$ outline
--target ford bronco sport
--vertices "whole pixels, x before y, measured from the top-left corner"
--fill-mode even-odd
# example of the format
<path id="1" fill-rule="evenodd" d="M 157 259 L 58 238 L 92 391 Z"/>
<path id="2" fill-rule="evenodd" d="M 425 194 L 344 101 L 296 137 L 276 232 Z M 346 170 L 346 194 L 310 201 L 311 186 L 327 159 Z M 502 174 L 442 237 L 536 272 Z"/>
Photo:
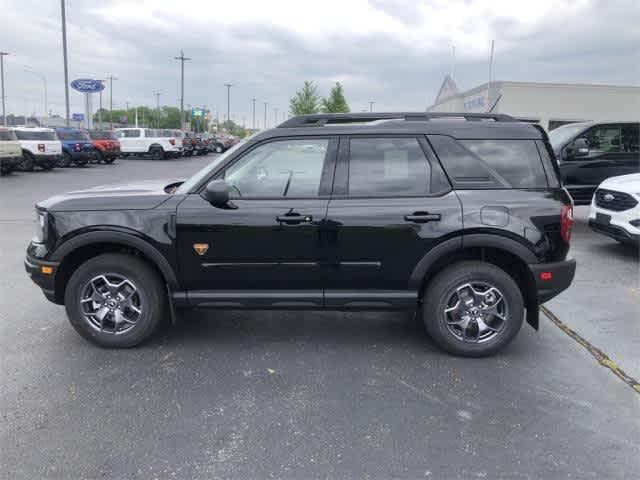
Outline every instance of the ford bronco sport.
<path id="1" fill-rule="evenodd" d="M 436 344 L 448 352 L 469 357 L 495 354 L 515 337 L 524 320 L 538 329 L 538 307 L 571 285 L 576 261 L 567 258 L 573 220 L 571 199 L 559 180 L 558 166 L 543 129 L 500 114 L 367 113 L 297 116 L 238 144 L 187 180 L 104 187 L 53 197 L 36 205 L 37 234 L 28 247 L 25 268 L 50 301 L 65 305 L 71 324 L 84 338 L 104 347 L 131 347 L 148 338 L 164 317 L 179 307 L 234 309 L 416 310 Z"/>

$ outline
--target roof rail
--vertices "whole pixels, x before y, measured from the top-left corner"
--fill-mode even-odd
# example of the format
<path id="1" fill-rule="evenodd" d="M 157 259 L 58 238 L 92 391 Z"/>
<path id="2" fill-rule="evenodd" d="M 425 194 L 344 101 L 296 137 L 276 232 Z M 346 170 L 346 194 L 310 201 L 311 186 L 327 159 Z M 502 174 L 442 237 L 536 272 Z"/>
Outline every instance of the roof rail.
<path id="1" fill-rule="evenodd" d="M 513 117 L 504 114 L 482 113 L 452 113 L 448 112 L 444 113 L 420 112 L 387 112 L 381 113 L 370 112 L 366 113 L 330 114 L 318 114 L 302 115 L 290 118 L 278 125 L 278 128 L 293 128 L 323 126 L 335 124 L 365 123 L 383 120 L 429 121 L 428 120 L 445 118 L 454 119 L 458 118 L 468 121 L 475 121 L 490 120 L 498 122 L 517 122 L 518 120 Z"/>

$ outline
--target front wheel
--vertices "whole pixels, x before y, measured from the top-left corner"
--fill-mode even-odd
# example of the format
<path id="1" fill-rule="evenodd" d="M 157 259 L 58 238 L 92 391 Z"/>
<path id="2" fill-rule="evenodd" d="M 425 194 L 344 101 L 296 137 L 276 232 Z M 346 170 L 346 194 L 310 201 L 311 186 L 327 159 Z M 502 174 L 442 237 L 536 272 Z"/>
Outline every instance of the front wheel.
<path id="1" fill-rule="evenodd" d="M 464 261 L 453 265 L 440 272 L 428 285 L 424 294 L 422 314 L 427 331 L 439 347 L 453 354 L 470 357 L 479 357 L 493 355 L 511 342 L 520 329 L 524 318 L 524 306 L 521 291 L 511 276 L 497 266 L 485 262 L 475 261 Z"/>
<path id="2" fill-rule="evenodd" d="M 18 169 L 24 171 L 33 171 L 35 163 L 33 157 L 30 153 L 23 153 L 23 158 L 19 165 L 18 164 Z"/>
<path id="3" fill-rule="evenodd" d="M 160 278 L 148 264 L 139 258 L 124 254 L 104 254 L 90 259 L 81 265 L 71 276 L 65 292 L 65 306 L 71 324 L 82 337 L 100 346 L 114 348 L 124 348 L 136 346 L 151 336 L 163 318 L 165 299 L 165 292 Z"/>

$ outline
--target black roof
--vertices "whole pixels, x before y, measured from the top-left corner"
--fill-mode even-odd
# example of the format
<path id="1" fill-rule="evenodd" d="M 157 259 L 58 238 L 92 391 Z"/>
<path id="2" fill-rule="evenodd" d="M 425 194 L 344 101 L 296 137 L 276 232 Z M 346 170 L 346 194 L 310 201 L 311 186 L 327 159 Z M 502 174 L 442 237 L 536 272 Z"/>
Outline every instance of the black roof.
<path id="1" fill-rule="evenodd" d="M 378 135 L 391 134 L 435 134 L 448 135 L 455 138 L 480 139 L 543 139 L 546 135 L 540 126 L 520 121 L 507 115 L 501 114 L 399 112 L 371 113 L 327 114 L 304 115 L 290 118 L 273 129 L 259 133 L 258 137 L 276 137 L 317 135 L 358 134 L 374 134 Z"/>

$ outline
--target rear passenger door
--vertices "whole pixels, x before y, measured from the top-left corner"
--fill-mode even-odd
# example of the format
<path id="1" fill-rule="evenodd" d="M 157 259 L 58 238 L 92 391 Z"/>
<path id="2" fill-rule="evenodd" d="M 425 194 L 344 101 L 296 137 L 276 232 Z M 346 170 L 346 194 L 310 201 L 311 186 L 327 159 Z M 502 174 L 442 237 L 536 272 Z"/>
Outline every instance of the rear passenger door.
<path id="1" fill-rule="evenodd" d="M 341 138 L 332 195 L 328 208 L 326 221 L 328 270 L 325 292 L 325 305 L 332 308 L 385 307 L 398 307 L 415 304 L 418 292 L 408 286 L 412 271 L 423 256 L 444 237 L 460 229 L 462 225 L 461 205 L 423 136 L 352 136 Z"/>

